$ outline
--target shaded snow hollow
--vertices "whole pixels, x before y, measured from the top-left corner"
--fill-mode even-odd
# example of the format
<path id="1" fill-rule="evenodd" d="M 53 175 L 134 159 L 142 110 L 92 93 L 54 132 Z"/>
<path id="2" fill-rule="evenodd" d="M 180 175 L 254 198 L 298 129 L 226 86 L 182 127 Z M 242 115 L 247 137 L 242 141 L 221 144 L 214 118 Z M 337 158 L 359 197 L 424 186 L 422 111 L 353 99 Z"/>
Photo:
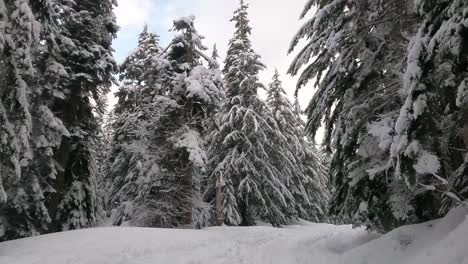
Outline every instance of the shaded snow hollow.
<path id="1" fill-rule="evenodd" d="M 151 229 L 139 228 L 101 228 L 59 233 L 20 240 L 0 243 L 0 263 L 17 264 L 176 264 L 208 264 L 249 263 L 256 264 L 269 263 L 288 264 L 292 263 L 333 264 L 468 264 L 468 208 L 458 208 L 443 219 L 423 224 L 403 227 L 380 237 L 360 229 L 353 229 L 348 226 L 339 226 L 305 223 L 280 229 L 268 227 L 250 227 L 240 228 L 220 227 L 201 230 Z"/>

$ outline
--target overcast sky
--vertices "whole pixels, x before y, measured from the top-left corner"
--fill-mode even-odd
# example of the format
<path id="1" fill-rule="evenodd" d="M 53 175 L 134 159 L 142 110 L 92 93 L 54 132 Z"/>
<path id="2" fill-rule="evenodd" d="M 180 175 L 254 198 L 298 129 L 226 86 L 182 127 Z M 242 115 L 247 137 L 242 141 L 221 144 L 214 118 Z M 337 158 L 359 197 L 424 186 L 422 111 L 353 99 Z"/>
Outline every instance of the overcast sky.
<path id="1" fill-rule="evenodd" d="M 131 50 L 136 47 L 137 37 L 146 22 L 151 30 L 161 36 L 161 41 L 164 46 L 170 41 L 172 35 L 169 31 L 173 20 L 182 16 L 187 16 L 192 14 L 196 16 L 196 26 L 200 34 L 205 36 L 205 45 L 211 48 L 214 43 L 216 43 L 223 61 L 229 39 L 232 37 L 234 25 L 230 21 L 234 11 L 239 5 L 239 0 L 118 0 L 119 5 L 115 11 L 121 29 L 114 43 L 117 59 L 119 64 Z M 280 71 L 285 88 L 292 99 L 293 97 L 296 80 L 285 74 L 293 56 L 287 56 L 287 51 L 292 38 L 304 21 L 299 21 L 299 15 L 305 4 L 306 0 L 246 0 L 250 5 L 249 16 L 253 30 L 251 37 L 255 51 L 262 56 L 262 62 L 267 65 L 268 69 L 261 73 L 261 81 L 266 84 L 270 82 L 275 66 Z M 304 108 L 310 99 L 312 92 L 310 87 L 302 89 L 300 100 L 301 104 Z"/>

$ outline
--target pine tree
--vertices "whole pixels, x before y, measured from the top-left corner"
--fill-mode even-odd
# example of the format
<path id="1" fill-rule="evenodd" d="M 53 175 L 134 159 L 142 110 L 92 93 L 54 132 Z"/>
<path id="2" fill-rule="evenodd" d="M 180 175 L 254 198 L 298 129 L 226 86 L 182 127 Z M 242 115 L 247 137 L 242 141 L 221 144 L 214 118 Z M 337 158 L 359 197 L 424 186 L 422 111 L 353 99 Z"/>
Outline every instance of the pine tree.
<path id="1" fill-rule="evenodd" d="M 153 33 L 149 33 L 147 24 L 143 30 L 139 37 L 137 49 L 130 54 L 125 60 L 120 67 L 120 76 L 121 80 L 128 84 L 142 85 L 143 82 L 149 82 L 152 76 L 150 69 L 154 68 L 155 57 L 162 53 L 161 47 L 159 45 L 159 36 Z"/>
<path id="2" fill-rule="evenodd" d="M 107 177 L 106 177 L 108 161 L 106 160 L 110 157 L 112 146 L 112 123 L 114 119 L 113 113 L 107 111 L 104 114 L 97 116 L 97 120 L 98 124 L 100 124 L 95 148 L 96 152 L 97 176 L 96 178 L 98 195 L 97 195 L 99 200 L 98 204 L 102 219 L 97 219 L 101 223 L 105 221 L 109 195 L 108 194 L 109 182 Z"/>
<path id="3" fill-rule="evenodd" d="M 211 216 L 211 225 L 217 225 L 219 226 L 223 224 L 222 213 L 222 178 L 218 175 L 217 179 L 213 179 L 206 173 L 202 183 L 202 189 L 204 200 L 209 200 L 212 208 L 215 208 L 215 212 Z M 212 141 L 215 134 L 220 129 L 219 125 L 221 113 L 220 112 L 222 104 L 225 100 L 225 89 L 223 80 L 220 77 L 219 83 L 216 85 L 221 89 L 220 98 L 220 103 L 218 106 L 218 108 L 213 111 L 213 115 L 206 121 L 205 126 L 206 133 L 205 140 L 207 147 L 210 143 Z M 208 67 L 212 70 L 215 71 L 218 76 L 222 75 L 218 61 L 219 56 L 216 44 L 215 43 L 212 50 L 211 61 Z M 210 200 L 213 195 L 210 191 L 213 192 L 212 184 L 217 187 L 215 189 L 214 200 Z M 211 181 L 215 180 L 215 182 Z"/>
<path id="4" fill-rule="evenodd" d="M 295 36 L 290 51 L 293 51 L 301 39 L 306 38 L 307 43 L 294 60 L 289 70 L 289 74 L 296 75 L 304 67 L 298 81 L 298 89 L 306 85 L 309 80 L 316 79 L 317 90 L 307 109 L 307 132 L 312 138 L 323 123 L 325 127 L 325 143 L 328 151 L 333 153 L 329 173 L 335 189 L 331 204 L 331 214 L 346 222 L 386 231 L 405 222 L 415 222 L 417 217 L 415 212 L 409 209 L 413 200 L 410 192 L 401 187 L 400 182 L 389 175 L 388 168 L 390 146 L 401 101 L 398 93 L 401 73 L 403 72 L 407 41 L 404 35 L 411 35 L 416 21 L 407 0 L 390 1 L 371 1 L 363 0 L 341 1 L 308 0 L 301 17 L 302 19 L 309 13 L 313 6 L 317 6 L 317 11 L 313 18 L 307 21 Z"/>
<path id="5" fill-rule="evenodd" d="M 211 207 L 202 200 L 201 185 L 206 171 L 207 161 L 207 156 L 205 144 L 205 138 L 207 134 L 206 123 L 216 112 L 219 108 L 220 102 L 223 96 L 221 75 L 217 68 L 208 69 L 202 62 L 207 62 L 210 67 L 214 62 L 203 52 L 208 49 L 202 44 L 203 36 L 199 35 L 194 26 L 195 16 L 188 16 L 175 21 L 173 30 L 179 32 L 173 41 L 167 58 L 173 66 L 174 78 L 170 79 L 168 83 L 170 88 L 170 98 L 176 101 L 180 108 L 175 111 L 169 112 L 168 118 L 163 126 L 170 136 L 168 140 L 168 154 L 163 163 L 165 168 L 173 173 L 174 177 L 181 182 L 181 191 L 173 193 L 179 197 L 184 217 L 180 220 L 180 224 L 188 224 L 198 227 L 208 224 Z"/>
<path id="6" fill-rule="evenodd" d="M 137 225 L 173 227 L 192 224 L 198 226 L 204 225 L 208 220 L 209 206 L 203 202 L 200 189 L 206 161 L 205 145 L 204 138 L 206 121 L 218 107 L 221 95 L 219 71 L 207 69 L 201 61 L 211 64 L 211 59 L 202 52 L 207 49 L 202 45 L 203 37 L 199 35 L 194 26 L 195 17 L 191 16 L 175 20 L 173 30 L 179 32 L 164 53 L 153 55 L 144 54 L 138 60 L 128 59 L 132 68 L 136 65 L 144 65 L 143 60 L 147 59 L 152 68 L 142 67 L 142 81 L 131 81 L 135 76 L 123 75 L 130 80 L 128 87 L 132 90 L 121 93 L 117 110 L 126 105 L 134 108 L 127 114 L 134 115 L 123 119 L 124 124 L 115 123 L 116 134 L 125 141 L 130 152 L 129 161 L 125 163 L 114 161 L 120 164 L 120 172 L 112 173 L 116 183 L 113 187 L 111 201 L 114 211 L 114 225 L 126 222 Z M 117 157 L 124 155 L 123 143 L 115 149 Z M 145 52 L 151 50 L 141 46 L 137 50 Z M 129 136 L 121 133 L 121 129 L 127 129 Z M 126 166 L 129 162 L 136 165 Z"/>
<path id="7" fill-rule="evenodd" d="M 113 75 L 116 71 L 117 67 L 112 55 L 112 41 L 118 29 L 112 9 L 114 3 L 110 0 L 104 1 L 81 1 L 71 2 L 61 12 L 60 22 L 63 37 L 57 40 L 62 58 L 61 63 L 68 72 L 68 80 L 64 83 L 65 97 L 54 102 L 54 108 L 58 109 L 57 114 L 69 132 L 71 137 L 65 138 L 55 156 L 57 162 L 62 168 L 58 173 L 53 185 L 55 192 L 49 196 L 47 205 L 52 220 L 51 231 L 60 231 L 95 226 L 100 216 L 97 186 L 96 143 L 99 127 L 94 113 L 103 113 L 105 106 L 105 94 L 110 91 L 111 84 L 115 81 Z"/>
<path id="8" fill-rule="evenodd" d="M 328 171 L 329 163 L 328 156 L 324 154 L 322 150 L 317 148 L 315 144 L 315 139 L 311 139 L 307 137 L 306 130 L 306 125 L 303 119 L 304 113 L 301 107 L 297 95 L 294 100 L 293 109 L 295 124 L 297 130 L 300 134 L 299 138 L 304 146 L 305 152 L 305 162 L 315 165 L 306 167 L 310 170 L 309 175 L 316 175 L 317 186 L 321 186 L 322 193 L 315 193 L 321 195 L 321 198 L 330 198 L 332 186 L 329 180 L 326 173 Z M 326 210 L 328 209 L 324 206 L 320 208 Z M 329 201 L 325 202 L 321 202 L 328 205 Z M 314 191 L 311 188 L 310 191 Z M 313 195 L 309 196 L 313 198 Z M 321 201 L 318 198 L 317 201 Z"/>
<path id="9" fill-rule="evenodd" d="M 1 80 L 0 121 L 1 144 L 0 159 L 0 175 L 2 182 L 0 190 L 0 240 L 15 238 L 36 234 L 47 225 L 49 220 L 46 210 L 41 202 L 42 198 L 42 189 L 37 188 L 39 179 L 35 177 L 26 182 L 23 176 L 23 171 L 32 158 L 32 148 L 29 143 L 32 132 L 32 118 L 28 93 L 31 85 L 27 80 L 34 76 L 32 51 L 39 41 L 38 32 L 41 26 L 35 18 L 34 12 L 27 1 L 19 1 L 15 3 L 0 1 L 0 18 L 1 22 L 0 43 Z M 29 204 L 33 204 L 37 201 L 37 206 L 28 210 Z M 33 216 L 37 217 L 37 221 L 32 220 Z M 17 216 L 18 222 L 14 220 Z M 35 192 L 28 192 L 35 189 Z"/>
<path id="10" fill-rule="evenodd" d="M 152 112 L 153 96 L 158 93 L 159 81 L 155 77 L 158 73 L 157 57 L 161 55 L 162 50 L 159 46 L 159 36 L 149 32 L 146 25 L 139 37 L 137 49 L 128 56 L 120 68 L 120 78 L 123 83 L 116 95 L 119 99 L 113 111 L 114 119 L 112 123 L 112 148 L 110 157 L 107 161 L 106 180 L 110 183 L 108 209 L 114 209 L 112 220 L 114 224 L 118 225 L 129 221 L 140 222 L 135 224 L 145 225 L 141 222 L 148 220 L 141 218 L 137 220 L 132 219 L 134 212 L 133 204 L 140 199 L 142 191 L 140 188 L 145 179 L 142 174 L 149 180 L 157 171 L 157 167 L 152 168 L 151 164 L 156 164 L 158 150 L 150 141 L 150 131 L 147 130 L 146 123 L 157 115 L 157 111 Z"/>
<path id="11" fill-rule="evenodd" d="M 293 173 L 293 177 L 289 182 L 288 187 L 295 199 L 298 216 L 304 219 L 319 222 L 325 221 L 327 211 L 329 190 L 326 182 L 323 182 L 325 170 L 321 160 L 318 158 L 318 154 L 313 146 L 304 139 L 303 123 L 300 116 L 300 107 L 296 101 L 296 106 L 292 106 L 281 83 L 279 72 L 276 70 L 271 83 L 267 92 L 268 96 L 266 102 L 273 114 L 280 130 L 287 140 L 290 152 L 294 154 L 294 161 L 297 165 Z"/>
<path id="12" fill-rule="evenodd" d="M 468 61 L 467 57 L 468 31 L 466 11 L 468 7 L 467 1 L 454 0 L 456 1 L 417 1 L 416 7 L 423 20 L 417 32 L 412 38 L 408 49 L 406 70 L 403 79 L 404 103 L 397 119 L 391 151 L 391 161 L 390 165 L 394 172 L 396 178 L 401 178 L 407 188 L 418 193 L 430 193 L 424 197 L 416 200 L 415 209 L 423 220 L 433 219 L 445 213 L 459 201 L 467 198 L 466 163 L 466 152 L 463 142 L 463 128 L 466 117 L 464 113 L 467 104 L 466 85 L 468 78 Z M 441 208 L 441 200 L 446 200 Z"/>
<path id="13" fill-rule="evenodd" d="M 225 77 L 227 99 L 221 111 L 220 128 L 215 134 L 209 148 L 210 166 L 209 172 L 211 183 L 207 191 L 209 198 L 214 199 L 216 180 L 220 176 L 223 181 L 222 208 L 224 223 L 231 225 L 253 225 L 255 220 L 264 220 L 276 225 L 284 224 L 288 218 L 296 216 L 294 197 L 287 187 L 287 182 L 293 177 L 292 172 L 297 165 L 286 147 L 286 138 L 282 135 L 272 114 L 264 102 L 257 96 L 257 90 L 264 87 L 258 80 L 258 73 L 265 67 L 259 60 L 260 56 L 253 51 L 249 37 L 251 30 L 247 16 L 248 5 L 241 1 L 239 9 L 235 11 L 233 20 L 236 29 L 233 37 L 230 41 L 223 72 Z"/>
<path id="14" fill-rule="evenodd" d="M 64 97 L 60 84 L 62 78 L 67 79 L 67 73 L 64 68 L 58 61 L 58 48 L 56 41 L 62 36 L 59 27 L 60 12 L 67 2 L 46 1 L 31 4 L 27 1 L 0 1 L 0 104 L 0 137 L 2 138 L 0 146 L 0 241 L 40 234 L 48 231 L 51 220 L 46 203 L 47 196 L 54 191 L 52 184 L 55 180 L 59 168 L 54 159 L 54 153 L 61 143 L 62 136 L 66 137 L 70 135 L 62 122 L 56 117 L 53 101 Z"/>
<path id="15" fill-rule="evenodd" d="M 209 64 L 209 68 L 212 69 L 219 69 L 220 65 L 219 67 L 218 59 L 220 58 L 218 52 L 216 44 L 214 44 L 211 57 L 211 60 Z"/>
<path id="16" fill-rule="evenodd" d="M 83 105 L 76 104 L 76 100 L 85 100 L 92 98 L 101 107 L 100 95 L 109 88 L 97 82 L 94 91 L 89 83 L 82 83 L 82 79 L 101 81 L 111 77 L 113 66 L 110 46 L 112 37 L 106 38 L 105 29 L 112 29 L 112 6 L 110 2 L 97 4 L 84 3 L 76 4 L 68 0 L 57 1 L 49 0 L 37 2 L 19 0 L 0 3 L 1 22 L 0 35 L 0 60 L 2 64 L 1 80 L 2 84 L 0 105 L 2 146 L 0 171 L 2 179 L 0 212 L 0 240 L 24 237 L 49 232 L 92 225 L 95 220 L 95 188 L 93 180 L 94 175 L 88 177 L 77 170 L 92 168 L 93 152 L 91 146 L 83 151 L 87 163 L 82 159 L 74 159 L 78 153 L 71 153 L 76 144 L 70 144 L 72 138 L 77 136 L 77 124 L 70 123 L 70 119 L 82 121 L 87 125 L 93 122 L 93 108 L 88 100 L 87 120 L 75 110 Z M 86 17 L 98 17 L 93 30 L 70 23 L 77 18 Z M 90 32 L 94 32 L 98 42 L 103 42 L 105 48 L 101 49 L 93 43 L 85 43 Z M 102 17 L 97 13 L 86 13 L 84 8 L 91 5 L 108 13 Z M 59 220 L 58 213 L 65 210 L 69 202 L 73 204 L 73 209 L 66 212 L 66 216 Z M 85 71 L 76 67 L 84 59 L 92 65 Z M 87 190 L 82 192 L 73 176 L 80 177 Z M 91 136 L 96 130 L 92 126 L 84 132 Z M 75 165 L 71 168 L 64 163 L 65 158 Z M 87 200 L 87 204 L 71 199 L 73 197 Z M 73 194 L 65 195 L 66 188 L 70 188 Z M 85 94 L 79 92 L 84 86 L 88 89 Z M 86 216 L 78 211 L 89 211 Z M 78 50 L 84 46 L 90 50 Z M 90 56 L 100 57 L 93 61 Z M 103 29 L 96 33 L 96 28 Z M 64 174 L 67 169 L 70 173 Z"/>

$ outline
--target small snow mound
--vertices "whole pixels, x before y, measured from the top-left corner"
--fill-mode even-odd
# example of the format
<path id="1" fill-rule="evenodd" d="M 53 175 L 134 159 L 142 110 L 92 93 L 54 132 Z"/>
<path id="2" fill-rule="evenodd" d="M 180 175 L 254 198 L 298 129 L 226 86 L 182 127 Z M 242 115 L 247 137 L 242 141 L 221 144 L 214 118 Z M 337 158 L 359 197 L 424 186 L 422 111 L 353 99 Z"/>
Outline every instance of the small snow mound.
<path id="1" fill-rule="evenodd" d="M 468 247 L 466 243 L 466 238 L 468 235 L 468 208 L 464 207 L 460 207 L 451 211 L 447 216 L 442 219 L 421 224 L 401 227 L 369 243 L 363 245 L 343 254 L 340 263 L 357 264 L 365 263 L 372 264 L 392 264 L 396 263 L 403 264 L 468 264 Z"/>

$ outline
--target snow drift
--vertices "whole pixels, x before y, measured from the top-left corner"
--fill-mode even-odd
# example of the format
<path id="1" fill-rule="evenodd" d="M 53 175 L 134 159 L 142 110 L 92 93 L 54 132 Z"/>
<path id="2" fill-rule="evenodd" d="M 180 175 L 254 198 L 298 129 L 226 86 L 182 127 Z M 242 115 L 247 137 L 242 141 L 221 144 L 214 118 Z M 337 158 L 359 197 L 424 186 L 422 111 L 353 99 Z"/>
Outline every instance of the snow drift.
<path id="1" fill-rule="evenodd" d="M 100 228 L 60 233 L 13 241 L 0 243 L 0 264 L 131 264 L 184 263 L 188 264 L 243 263 L 266 263 L 363 264 L 468 264 L 468 208 L 462 207 L 454 210 L 445 218 L 423 224 L 403 227 L 381 236 L 347 226 L 304 223 L 279 229 L 265 226 L 240 228 L 223 227 L 200 230 L 150 229 L 140 228 Z"/>

